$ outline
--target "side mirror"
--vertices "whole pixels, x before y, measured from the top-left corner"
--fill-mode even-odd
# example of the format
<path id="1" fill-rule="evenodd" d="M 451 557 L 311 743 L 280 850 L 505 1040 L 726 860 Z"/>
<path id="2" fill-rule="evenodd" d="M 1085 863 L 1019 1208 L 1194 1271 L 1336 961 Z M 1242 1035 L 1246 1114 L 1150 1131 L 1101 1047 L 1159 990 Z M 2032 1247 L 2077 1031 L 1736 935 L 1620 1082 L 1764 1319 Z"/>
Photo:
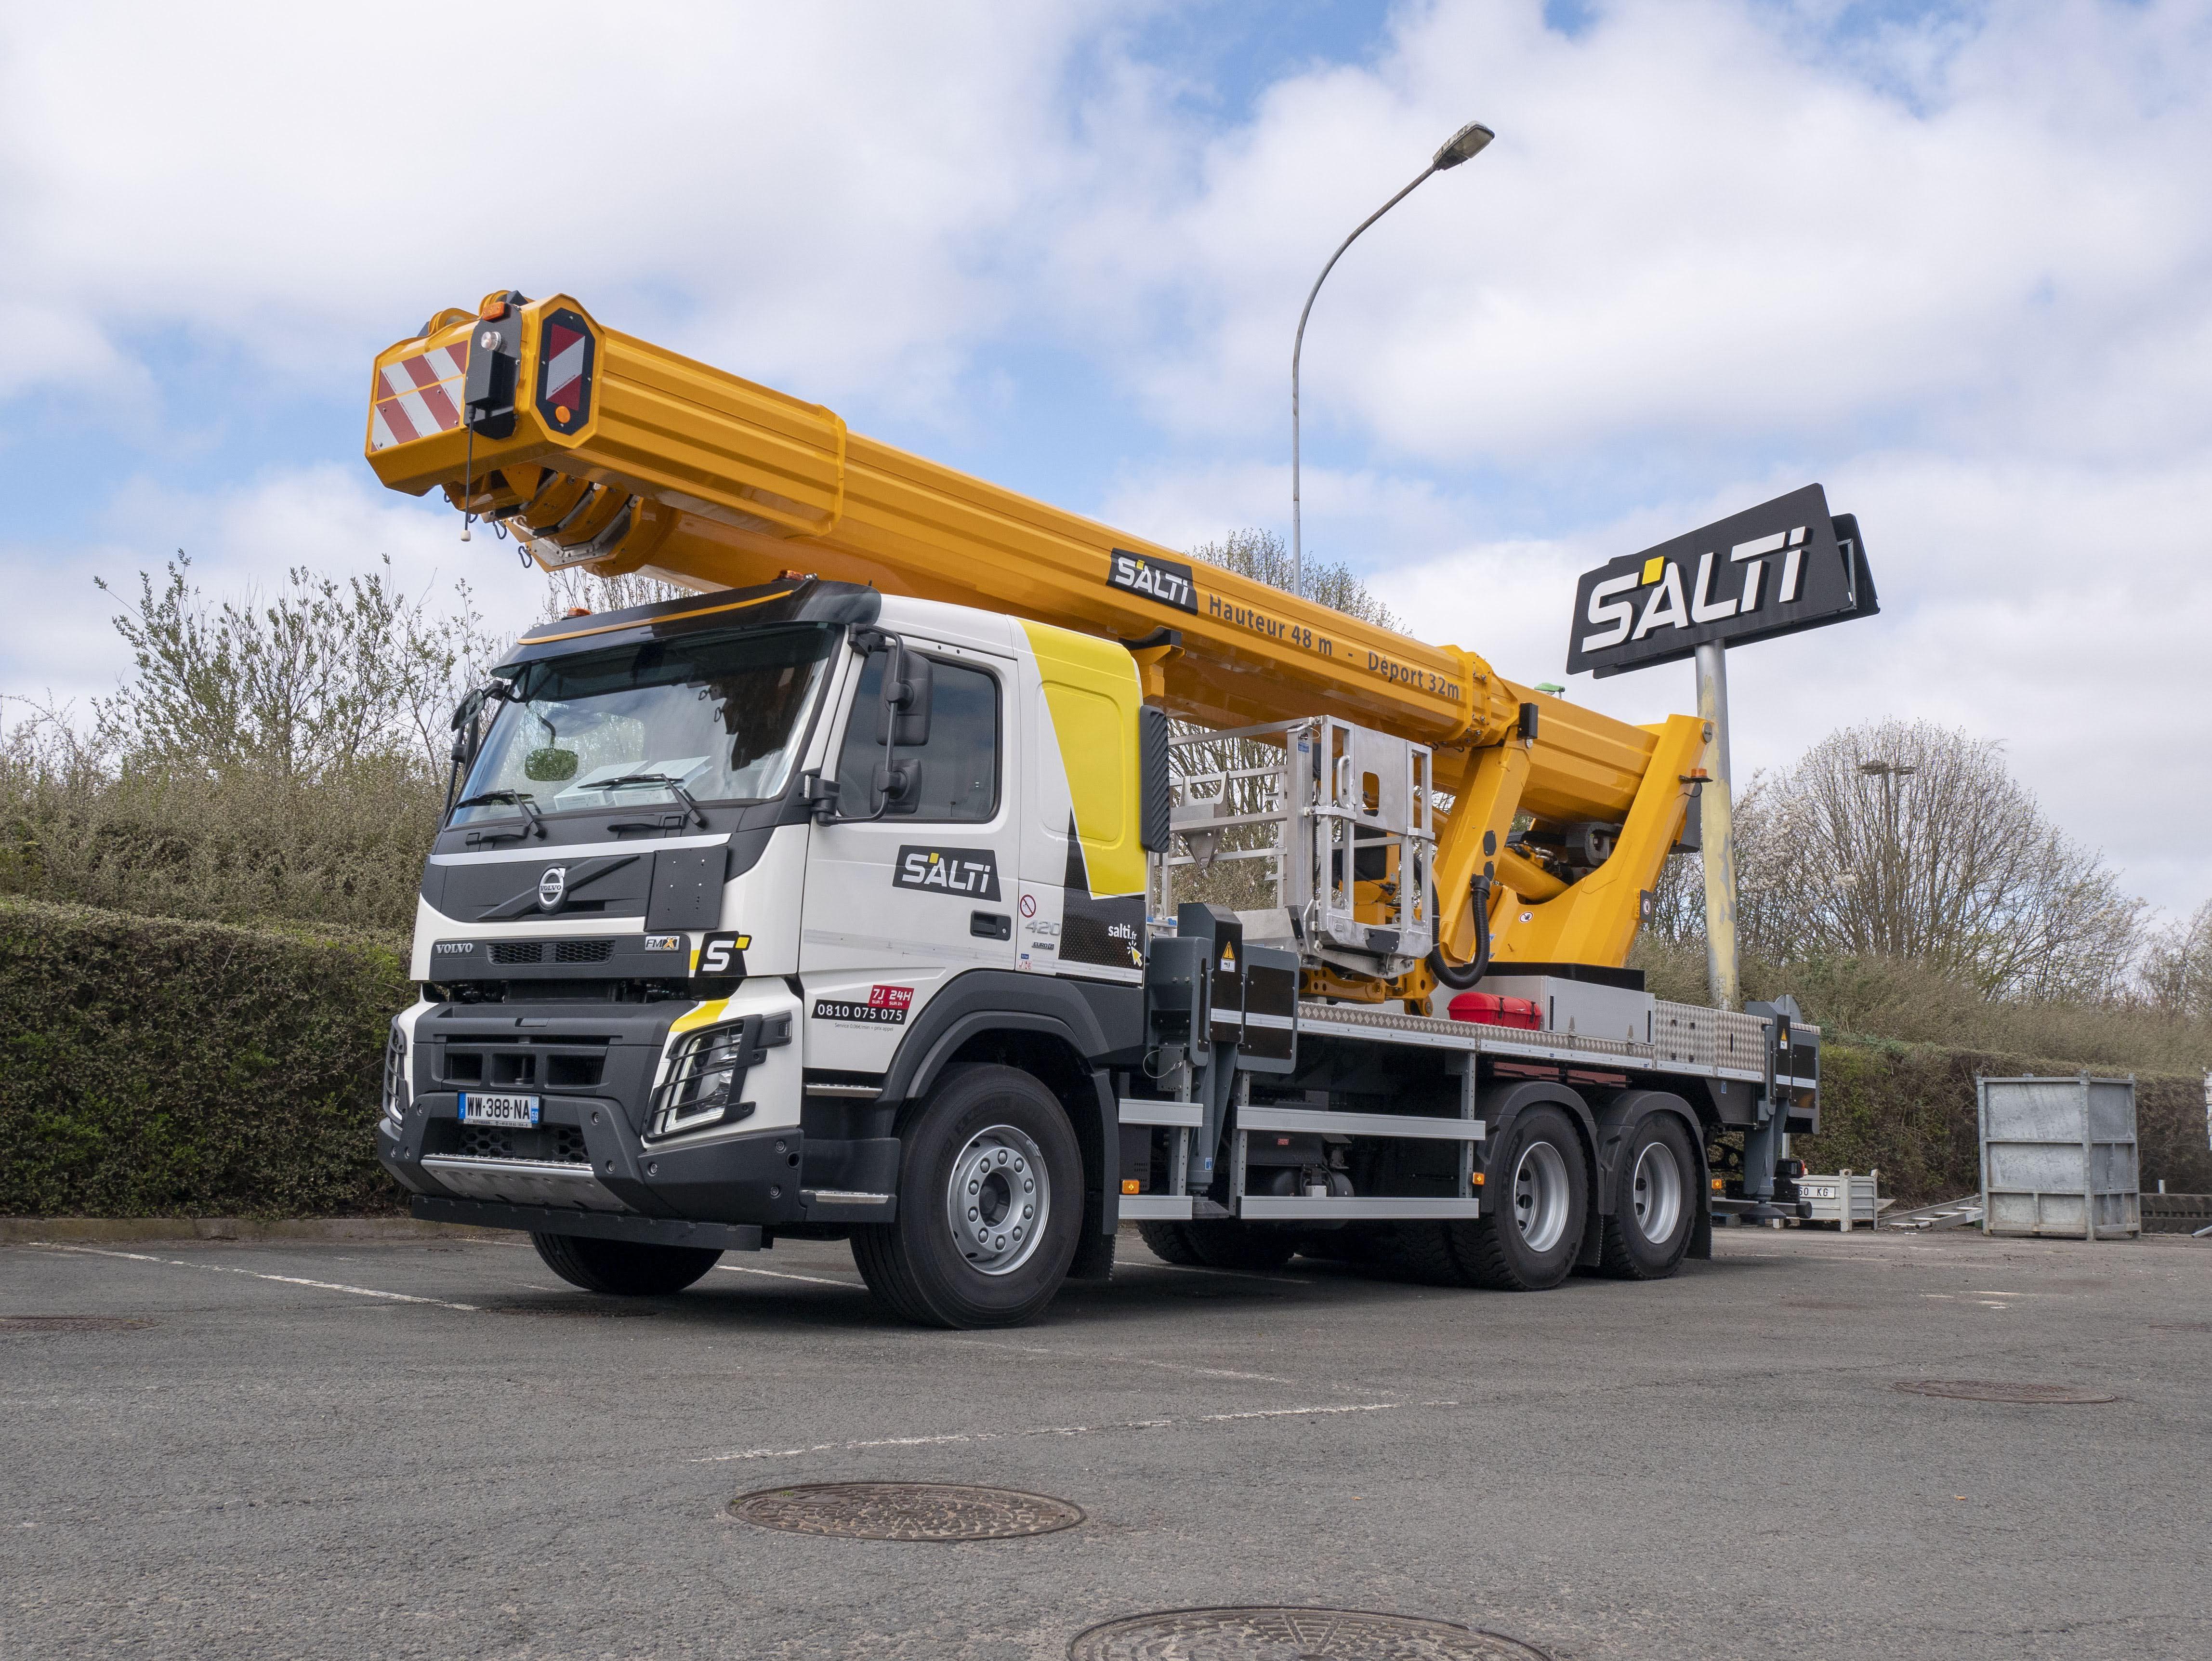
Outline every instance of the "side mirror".
<path id="1" fill-rule="evenodd" d="M 919 747 L 928 743 L 933 684 L 930 660 L 902 646 L 894 646 L 887 656 L 884 680 L 884 709 L 879 733 L 884 733 L 887 745 L 893 747 Z"/>
<path id="2" fill-rule="evenodd" d="M 872 782 L 874 793 L 883 804 L 878 812 L 892 815 L 914 813 L 919 806 L 920 762 L 912 760 L 896 760 L 878 764 Z"/>

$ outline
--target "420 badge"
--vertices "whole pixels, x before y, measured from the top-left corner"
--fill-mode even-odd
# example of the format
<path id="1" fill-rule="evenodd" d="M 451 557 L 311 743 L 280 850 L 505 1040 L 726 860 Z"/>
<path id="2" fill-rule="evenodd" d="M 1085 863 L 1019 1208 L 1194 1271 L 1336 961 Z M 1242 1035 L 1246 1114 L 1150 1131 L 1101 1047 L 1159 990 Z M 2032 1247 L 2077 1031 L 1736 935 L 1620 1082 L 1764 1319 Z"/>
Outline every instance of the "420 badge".
<path id="1" fill-rule="evenodd" d="M 1001 897 L 994 853 L 991 849 L 906 845 L 900 849 L 894 871 L 895 887 L 939 892 L 957 897 L 995 902 Z"/>
<path id="2" fill-rule="evenodd" d="M 913 988 L 879 984 L 872 986 L 865 1004 L 855 1000 L 817 998 L 813 1006 L 812 1014 L 817 1019 L 879 1025 L 903 1025 L 912 1004 Z"/>

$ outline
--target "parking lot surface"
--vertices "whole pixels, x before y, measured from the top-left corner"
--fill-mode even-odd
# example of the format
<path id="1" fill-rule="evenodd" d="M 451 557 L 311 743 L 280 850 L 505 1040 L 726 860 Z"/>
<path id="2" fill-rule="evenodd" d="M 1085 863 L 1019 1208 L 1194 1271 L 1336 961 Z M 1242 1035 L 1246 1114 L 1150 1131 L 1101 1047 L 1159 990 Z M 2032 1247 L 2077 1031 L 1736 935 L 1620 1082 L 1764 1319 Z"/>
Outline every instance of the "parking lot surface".
<path id="1" fill-rule="evenodd" d="M 867 1299 L 843 1244 L 790 1243 L 724 1264 L 682 1296 L 629 1304 L 569 1290 L 513 1242 L 24 1246 L 0 1250 L 0 1653 L 7 1656 L 1058 1658 L 1092 1623 L 1188 1605 L 1306 1603 L 1419 1615 L 1506 1634 L 1559 1658 L 2212 1656 L 2212 1512 L 2204 1497 L 2212 1427 L 2212 1244 L 2166 1237 L 2124 1245 L 1724 1230 L 1711 1260 L 1655 1286 L 1578 1278 L 1545 1295 L 1493 1294 L 1392 1284 L 1301 1258 L 1271 1275 L 1170 1269 L 1125 1232 L 1113 1282 L 1070 1287 L 1038 1326 L 1006 1333 L 925 1332 L 893 1323 Z M 1071 1502 L 1085 1520 L 1040 1536 L 954 1544 L 774 1532 L 732 1514 L 738 1495 L 795 1483 L 915 1480 L 999 1486 Z M 2067 1385 L 2108 1402 L 2023 1405 L 1911 1393 L 1896 1386 L 1933 1379 Z"/>

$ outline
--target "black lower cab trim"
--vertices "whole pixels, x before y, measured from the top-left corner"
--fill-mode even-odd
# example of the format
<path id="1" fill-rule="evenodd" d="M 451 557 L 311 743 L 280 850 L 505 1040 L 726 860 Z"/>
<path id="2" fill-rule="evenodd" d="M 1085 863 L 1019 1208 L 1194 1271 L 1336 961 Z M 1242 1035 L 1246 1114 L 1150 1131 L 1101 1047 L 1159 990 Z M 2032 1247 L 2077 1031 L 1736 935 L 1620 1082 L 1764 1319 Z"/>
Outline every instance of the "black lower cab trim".
<path id="1" fill-rule="evenodd" d="M 410 1214 L 419 1220 L 440 1223 L 727 1250 L 758 1250 L 763 1247 L 763 1230 L 759 1226 L 718 1224 L 453 1199 L 417 1195 L 411 1199 Z"/>

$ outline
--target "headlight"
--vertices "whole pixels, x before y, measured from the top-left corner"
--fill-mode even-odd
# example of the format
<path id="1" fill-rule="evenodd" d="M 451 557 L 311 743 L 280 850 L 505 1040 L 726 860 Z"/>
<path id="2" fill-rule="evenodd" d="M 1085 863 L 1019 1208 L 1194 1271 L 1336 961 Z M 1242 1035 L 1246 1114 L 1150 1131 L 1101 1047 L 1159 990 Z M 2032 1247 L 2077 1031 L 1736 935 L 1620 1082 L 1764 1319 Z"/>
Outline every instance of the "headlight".
<path id="1" fill-rule="evenodd" d="M 672 1053 L 667 1078 L 654 1092 L 646 1137 L 655 1139 L 720 1123 L 735 1123 L 753 1113 L 757 1104 L 741 1100 L 747 1071 L 763 1059 L 765 1050 L 790 1043 L 791 1021 L 787 1013 L 771 1015 L 746 1015 L 735 1023 L 696 1030 L 678 1038 Z"/>

